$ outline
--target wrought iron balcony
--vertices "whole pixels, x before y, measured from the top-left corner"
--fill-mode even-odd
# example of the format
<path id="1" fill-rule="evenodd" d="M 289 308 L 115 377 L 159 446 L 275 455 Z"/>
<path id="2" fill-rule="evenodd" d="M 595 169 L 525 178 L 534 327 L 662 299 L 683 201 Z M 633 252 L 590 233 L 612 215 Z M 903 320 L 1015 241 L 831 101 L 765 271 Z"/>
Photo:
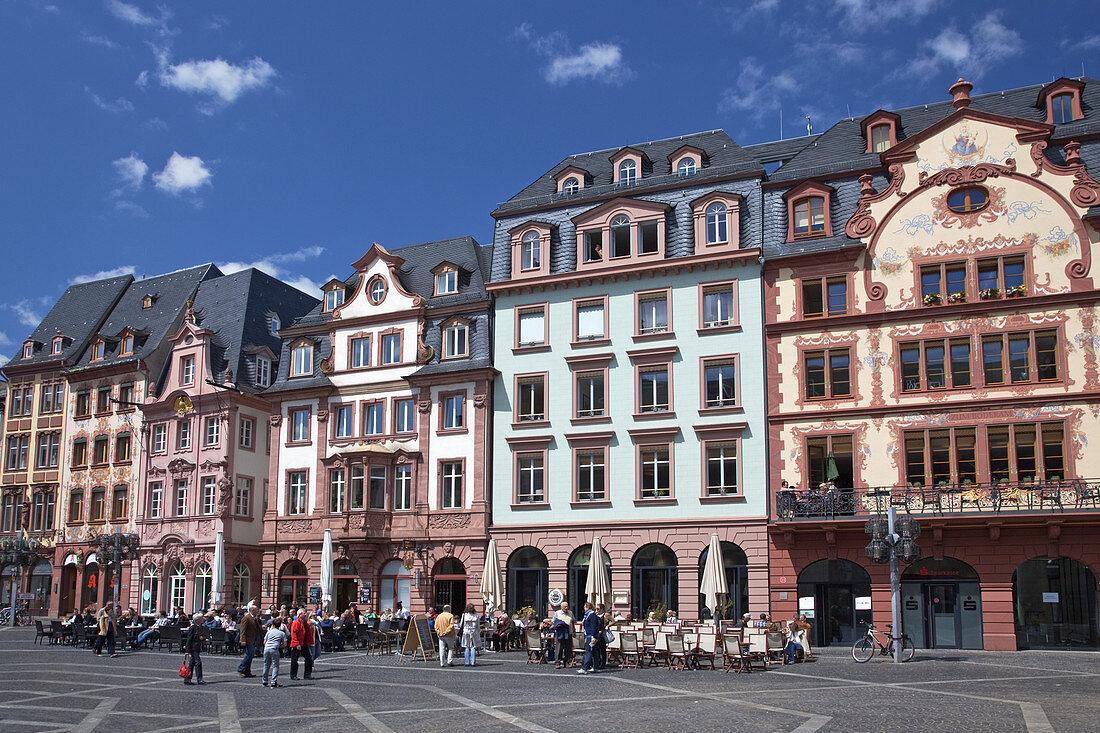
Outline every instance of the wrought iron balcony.
<path id="1" fill-rule="evenodd" d="M 1035 513 L 1090 510 L 1100 511 L 1100 479 L 1070 479 L 1050 482 L 1010 482 L 925 486 L 899 486 L 797 490 L 780 490 L 776 495 L 776 522 L 828 519 L 832 520 L 855 519 L 886 513 L 891 506 L 899 513 L 926 517 L 956 515 Z"/>

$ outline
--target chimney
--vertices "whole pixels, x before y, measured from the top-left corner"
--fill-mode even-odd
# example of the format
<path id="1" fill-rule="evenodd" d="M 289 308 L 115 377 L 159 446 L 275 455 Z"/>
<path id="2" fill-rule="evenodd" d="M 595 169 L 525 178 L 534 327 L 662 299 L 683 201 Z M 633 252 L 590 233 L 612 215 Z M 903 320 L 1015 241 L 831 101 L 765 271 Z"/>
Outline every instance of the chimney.
<path id="1" fill-rule="evenodd" d="M 952 95 L 952 104 L 955 109 L 961 109 L 969 106 L 970 102 L 970 98 L 969 94 L 974 86 L 960 77 L 948 90 Z"/>

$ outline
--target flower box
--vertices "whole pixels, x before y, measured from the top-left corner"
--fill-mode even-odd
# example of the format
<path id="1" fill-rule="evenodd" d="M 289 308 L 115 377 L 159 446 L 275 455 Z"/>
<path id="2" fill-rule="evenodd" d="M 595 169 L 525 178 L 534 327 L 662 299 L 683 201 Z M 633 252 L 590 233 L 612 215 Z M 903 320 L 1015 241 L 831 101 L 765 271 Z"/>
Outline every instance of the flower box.
<path id="1" fill-rule="evenodd" d="M 984 300 L 995 299 L 1000 298 L 1002 292 L 997 288 L 989 288 L 980 291 L 979 295 L 980 299 Z"/>
<path id="2" fill-rule="evenodd" d="M 924 305 L 928 306 L 937 305 L 941 305 L 941 297 L 939 294 L 931 293 L 924 296 L 922 301 Z"/>

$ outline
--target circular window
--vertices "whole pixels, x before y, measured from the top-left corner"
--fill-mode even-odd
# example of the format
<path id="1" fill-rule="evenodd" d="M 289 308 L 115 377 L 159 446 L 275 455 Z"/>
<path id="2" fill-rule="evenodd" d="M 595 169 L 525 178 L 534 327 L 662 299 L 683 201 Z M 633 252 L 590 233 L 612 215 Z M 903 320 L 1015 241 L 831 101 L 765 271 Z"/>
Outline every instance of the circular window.
<path id="1" fill-rule="evenodd" d="M 369 299 L 372 304 L 376 305 L 382 302 L 386 294 L 387 288 L 385 279 L 381 276 L 376 275 L 368 284 L 367 290 Z"/>
<path id="2" fill-rule="evenodd" d="M 984 188 L 976 187 L 956 189 L 948 195 L 947 202 L 949 208 L 956 213 L 973 213 L 982 210 L 988 203 L 988 193 Z"/>

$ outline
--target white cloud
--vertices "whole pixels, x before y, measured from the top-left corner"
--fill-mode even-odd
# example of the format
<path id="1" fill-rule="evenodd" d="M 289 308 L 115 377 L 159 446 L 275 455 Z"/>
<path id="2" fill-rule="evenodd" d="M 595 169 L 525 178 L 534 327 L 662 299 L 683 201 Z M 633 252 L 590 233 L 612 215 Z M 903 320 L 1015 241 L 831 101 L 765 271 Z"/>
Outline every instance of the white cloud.
<path id="1" fill-rule="evenodd" d="M 163 86 L 194 94 L 206 95 L 223 105 L 233 103 L 245 92 L 267 87 L 277 75 L 276 70 L 267 62 L 257 57 L 249 60 L 240 65 L 235 65 L 220 58 L 209 60 L 187 61 L 172 66 L 163 60 L 158 73 L 160 82 Z M 212 107 L 203 111 L 213 111 Z"/>
<path id="2" fill-rule="evenodd" d="M 228 18 L 222 15 L 213 15 L 208 23 L 208 27 L 212 30 L 222 30 L 229 26 L 230 22 Z"/>
<path id="3" fill-rule="evenodd" d="M 39 325 L 51 301 L 46 295 L 35 298 L 25 298 L 15 303 L 5 304 L 0 307 L 14 313 L 20 324 L 33 328 Z"/>
<path id="4" fill-rule="evenodd" d="M 1071 50 L 1096 50 L 1100 49 L 1100 34 L 1094 34 L 1075 41 L 1067 39 L 1062 41 L 1061 46 L 1067 47 Z"/>
<path id="5" fill-rule="evenodd" d="M 623 60 L 621 48 L 615 44 L 596 42 L 581 47 L 578 53 L 553 57 L 544 77 L 549 83 L 558 85 L 579 79 L 588 79 L 608 83 L 618 83 L 630 76 L 630 71 Z"/>
<path id="6" fill-rule="evenodd" d="M 69 281 L 69 285 L 80 284 L 98 280 L 117 277 L 125 275 L 136 275 L 136 268 L 132 265 L 123 265 L 115 268 L 104 270 L 89 274 L 79 274 L 73 277 Z"/>
<path id="7" fill-rule="evenodd" d="M 5 332 L 0 331 L 0 347 L 7 348 L 15 343 L 9 338 Z"/>
<path id="8" fill-rule="evenodd" d="M 131 201 L 119 199 L 115 203 L 115 210 L 129 214 L 137 218 L 149 218 L 149 213 L 145 208 Z"/>
<path id="9" fill-rule="evenodd" d="M 105 5 L 108 11 L 117 18 L 133 25 L 144 27 L 152 27 L 163 26 L 168 17 L 167 11 L 162 8 L 160 17 L 155 17 L 146 13 L 137 6 L 117 0 L 106 0 Z"/>
<path id="10" fill-rule="evenodd" d="M 731 7 L 724 6 L 720 9 L 734 30 L 740 30 L 746 26 L 758 15 L 768 15 L 779 7 L 779 0 L 757 0 L 747 5 L 738 3 Z"/>
<path id="11" fill-rule="evenodd" d="M 117 43 L 105 36 L 98 35 L 94 35 L 86 31 L 84 31 L 82 35 L 83 39 L 89 44 L 101 46 L 110 49 L 115 49 L 119 47 Z"/>
<path id="12" fill-rule="evenodd" d="M 868 50 L 866 45 L 851 41 L 833 42 L 826 40 L 820 40 L 809 43 L 798 44 L 796 48 L 800 54 L 812 59 L 826 59 L 842 64 L 856 64 L 861 63 L 867 58 Z"/>
<path id="13" fill-rule="evenodd" d="M 932 12 L 939 3 L 939 0 L 906 0 L 902 2 L 895 0 L 836 0 L 835 9 L 843 14 L 847 22 L 857 24 L 861 27 L 872 28 L 881 24 L 905 19 L 912 20 L 921 18 Z"/>
<path id="14" fill-rule="evenodd" d="M 766 114 L 779 108 L 783 97 L 797 91 L 799 86 L 794 76 L 788 72 L 766 75 L 764 69 L 754 57 L 746 57 L 743 61 L 734 87 L 726 89 L 722 94 L 719 103 L 719 112 L 731 112 L 746 113 L 753 119 L 759 121 Z"/>
<path id="15" fill-rule="evenodd" d="M 103 99 L 90 88 L 85 85 L 85 91 L 91 98 L 93 102 L 99 109 L 113 113 L 130 112 L 134 110 L 134 105 L 127 99 L 120 97 L 113 101 Z"/>
<path id="16" fill-rule="evenodd" d="M 918 75 L 931 73 L 945 67 L 974 79 L 979 79 L 999 62 L 1023 52 L 1024 43 L 1020 33 L 1002 24 L 1000 13 L 996 11 L 988 14 L 974 25 L 968 35 L 949 27 L 936 36 L 924 42 L 925 53 L 908 64 L 898 73 Z"/>
<path id="17" fill-rule="evenodd" d="M 111 163 L 114 168 L 122 190 L 136 190 L 140 188 L 148 171 L 148 166 L 134 151 L 128 157 L 116 159 Z"/>
<path id="18" fill-rule="evenodd" d="M 291 271 L 287 266 L 288 263 L 297 263 L 318 257 L 326 251 L 324 247 L 315 245 L 284 253 L 273 253 L 251 262 L 234 261 L 223 263 L 218 263 L 218 267 L 226 274 L 231 274 L 249 268 L 255 268 L 283 281 L 292 286 L 306 293 L 315 297 L 319 296 L 320 284 L 305 276 Z"/>
<path id="19" fill-rule="evenodd" d="M 170 194 L 175 195 L 185 192 L 193 191 L 208 183 L 212 175 L 202 159 L 197 156 L 187 157 L 181 155 L 177 152 L 173 152 L 163 170 L 152 175 L 152 179 L 156 188 Z"/>

